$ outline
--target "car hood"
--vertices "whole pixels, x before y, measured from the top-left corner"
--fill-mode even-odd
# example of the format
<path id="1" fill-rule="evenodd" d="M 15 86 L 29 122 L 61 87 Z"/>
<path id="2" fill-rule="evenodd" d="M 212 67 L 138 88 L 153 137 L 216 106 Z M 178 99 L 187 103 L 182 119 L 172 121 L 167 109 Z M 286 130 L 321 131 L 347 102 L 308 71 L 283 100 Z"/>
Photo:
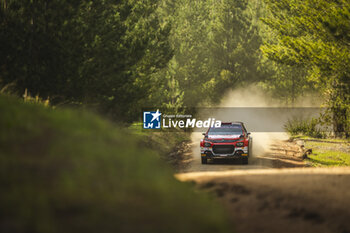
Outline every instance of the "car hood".
<path id="1" fill-rule="evenodd" d="M 208 135 L 208 139 L 222 139 L 220 138 L 227 139 L 236 139 L 240 137 L 240 134 L 235 134 L 237 135 Z"/>

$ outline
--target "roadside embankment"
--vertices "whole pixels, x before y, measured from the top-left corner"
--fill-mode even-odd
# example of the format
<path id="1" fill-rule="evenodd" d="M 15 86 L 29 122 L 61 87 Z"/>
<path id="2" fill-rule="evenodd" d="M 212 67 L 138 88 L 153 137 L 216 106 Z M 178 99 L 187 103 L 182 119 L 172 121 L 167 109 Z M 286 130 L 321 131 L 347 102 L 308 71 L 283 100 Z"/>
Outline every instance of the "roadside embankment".
<path id="1" fill-rule="evenodd" d="M 56 109 L 28 103 L 6 96 L 0 96 L 0 185 L 1 189 L 0 200 L 0 232 L 75 232 L 125 232 L 129 233 L 156 232 L 227 232 L 226 215 L 221 207 L 205 193 L 195 191 L 192 184 L 180 182 L 173 177 L 173 171 L 160 160 L 156 152 L 145 145 L 145 141 L 128 130 L 117 126 L 91 113 L 64 109 Z M 158 151 L 167 151 L 160 147 Z"/>

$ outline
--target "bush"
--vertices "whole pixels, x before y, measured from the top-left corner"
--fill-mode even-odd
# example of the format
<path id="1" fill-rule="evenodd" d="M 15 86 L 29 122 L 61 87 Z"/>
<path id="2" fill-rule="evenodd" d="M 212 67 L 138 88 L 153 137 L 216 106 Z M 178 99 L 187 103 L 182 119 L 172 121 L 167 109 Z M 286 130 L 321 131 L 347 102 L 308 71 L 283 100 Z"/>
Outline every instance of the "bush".
<path id="1" fill-rule="evenodd" d="M 25 103 L 6 97 L 0 96 L 0 185 L 1 189 L 0 202 L 0 232 L 46 232 L 86 233 L 107 232 L 125 232 L 129 233 L 158 232 L 226 232 L 225 215 L 220 206 L 205 194 L 195 192 L 191 184 L 177 181 L 169 168 L 163 165 L 156 153 L 142 146 L 138 137 L 90 113 L 48 108 L 32 103 Z"/>
<path id="2" fill-rule="evenodd" d="M 318 119 L 312 118 L 308 119 L 304 119 L 296 117 L 295 118 L 289 119 L 285 125 L 284 124 L 284 129 L 290 134 L 293 136 L 298 135 L 303 135 L 318 138 L 324 138 L 326 135 L 321 129 Z"/>

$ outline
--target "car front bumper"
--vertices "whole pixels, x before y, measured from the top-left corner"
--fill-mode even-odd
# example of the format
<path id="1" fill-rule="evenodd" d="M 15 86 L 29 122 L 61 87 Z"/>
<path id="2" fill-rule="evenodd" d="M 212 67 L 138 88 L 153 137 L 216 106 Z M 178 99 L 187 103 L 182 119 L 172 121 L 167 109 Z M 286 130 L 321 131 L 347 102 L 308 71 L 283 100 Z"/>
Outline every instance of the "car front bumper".
<path id="1" fill-rule="evenodd" d="M 202 147 L 200 148 L 201 152 L 201 157 L 214 158 L 231 158 L 244 157 L 248 157 L 248 146 L 244 147 L 234 147 L 234 151 L 231 153 L 216 153 L 214 152 L 212 147 Z"/>

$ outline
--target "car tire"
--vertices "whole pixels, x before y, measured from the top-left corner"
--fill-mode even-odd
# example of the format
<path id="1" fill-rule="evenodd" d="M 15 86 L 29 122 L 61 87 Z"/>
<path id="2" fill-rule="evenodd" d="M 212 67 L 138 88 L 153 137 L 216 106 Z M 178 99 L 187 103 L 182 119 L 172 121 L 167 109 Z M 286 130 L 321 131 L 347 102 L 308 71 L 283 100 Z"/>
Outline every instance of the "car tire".
<path id="1" fill-rule="evenodd" d="M 201 163 L 203 164 L 207 164 L 207 158 L 205 157 L 201 157 Z"/>
<path id="2" fill-rule="evenodd" d="M 247 165 L 248 163 L 248 157 L 242 157 L 242 164 Z"/>

